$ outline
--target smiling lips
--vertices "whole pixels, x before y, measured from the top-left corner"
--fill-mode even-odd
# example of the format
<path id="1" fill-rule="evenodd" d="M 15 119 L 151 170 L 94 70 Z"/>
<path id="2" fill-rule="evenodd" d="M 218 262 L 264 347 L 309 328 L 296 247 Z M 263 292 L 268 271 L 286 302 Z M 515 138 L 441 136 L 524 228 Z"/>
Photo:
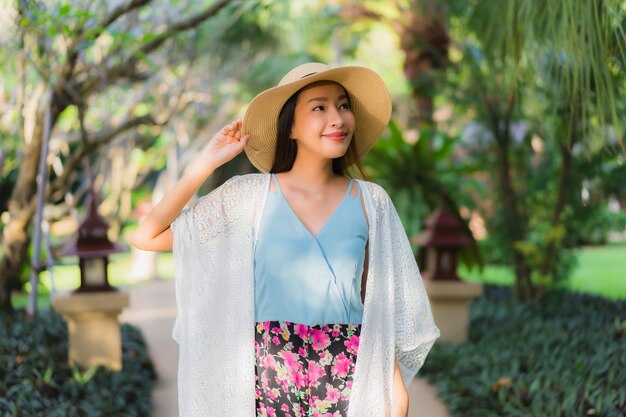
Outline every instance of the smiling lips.
<path id="1" fill-rule="evenodd" d="M 325 134 L 322 136 L 330 140 L 337 141 L 342 141 L 347 137 L 347 133 L 345 132 L 332 132 L 334 133 Z"/>

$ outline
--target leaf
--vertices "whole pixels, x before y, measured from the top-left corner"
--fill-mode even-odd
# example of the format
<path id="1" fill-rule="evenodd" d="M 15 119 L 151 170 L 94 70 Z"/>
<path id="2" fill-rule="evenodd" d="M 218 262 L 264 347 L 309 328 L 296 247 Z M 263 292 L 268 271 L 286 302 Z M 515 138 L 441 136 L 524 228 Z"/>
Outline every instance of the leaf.
<path id="1" fill-rule="evenodd" d="M 59 8 L 58 13 L 59 17 L 64 17 L 68 15 L 71 9 L 71 6 L 69 5 L 64 5 Z"/>

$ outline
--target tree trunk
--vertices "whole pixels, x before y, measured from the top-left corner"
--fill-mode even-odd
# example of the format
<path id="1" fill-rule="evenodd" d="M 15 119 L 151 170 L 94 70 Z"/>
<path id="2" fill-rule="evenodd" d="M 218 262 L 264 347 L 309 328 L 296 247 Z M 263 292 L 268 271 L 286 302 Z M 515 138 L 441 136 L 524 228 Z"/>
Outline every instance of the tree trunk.
<path id="1" fill-rule="evenodd" d="M 439 75 L 449 64 L 448 54 L 450 42 L 450 38 L 445 23 L 445 6 L 443 2 L 435 0 L 427 0 L 422 4 L 414 3 L 405 22 L 399 26 L 396 30 L 400 39 L 400 45 L 405 54 L 404 70 L 406 78 L 410 81 L 412 95 L 415 105 L 414 123 L 417 127 L 424 125 L 433 126 L 434 97 L 438 90 L 437 82 Z"/>
<path id="2" fill-rule="evenodd" d="M 579 110 L 578 114 L 570 116 L 570 125 L 567 133 L 569 137 L 559 146 L 561 157 L 561 166 L 559 172 L 557 195 L 551 221 L 551 227 L 557 227 L 562 220 L 561 216 L 566 205 L 570 182 L 572 163 L 572 149 L 577 137 L 577 133 Z M 556 260 L 559 250 L 561 249 L 563 238 L 555 238 L 549 242 L 540 270 L 541 276 L 546 276 L 555 272 Z M 544 291 L 540 291 L 537 295 L 539 299 L 543 297 Z"/>
<path id="3" fill-rule="evenodd" d="M 499 186 L 498 188 L 502 204 L 509 218 L 505 226 L 510 229 L 507 234 L 509 238 L 510 250 L 513 255 L 514 270 L 516 279 L 515 288 L 515 293 L 518 300 L 522 299 L 527 300 L 533 296 L 534 291 L 530 277 L 530 272 L 523 253 L 519 252 L 515 247 L 515 242 L 523 240 L 525 233 L 524 222 L 519 211 L 518 200 L 511 178 L 509 154 L 509 145 L 510 141 L 507 124 L 507 129 L 503 132 L 494 131 L 496 134 L 496 151 L 498 162 L 498 178 Z"/>
<path id="4" fill-rule="evenodd" d="M 10 221 L 3 230 L 2 249 L 3 256 L 0 260 L 0 310 L 8 311 L 12 309 L 10 299 L 11 291 L 20 288 L 20 273 L 28 257 L 28 249 L 30 242 L 30 237 L 28 231 L 35 212 L 35 198 L 37 186 L 36 182 L 44 129 L 44 113 L 38 110 L 31 140 L 26 144 L 16 183 L 8 203 Z M 53 104 L 51 111 L 51 126 L 54 126 L 62 109 Z"/>

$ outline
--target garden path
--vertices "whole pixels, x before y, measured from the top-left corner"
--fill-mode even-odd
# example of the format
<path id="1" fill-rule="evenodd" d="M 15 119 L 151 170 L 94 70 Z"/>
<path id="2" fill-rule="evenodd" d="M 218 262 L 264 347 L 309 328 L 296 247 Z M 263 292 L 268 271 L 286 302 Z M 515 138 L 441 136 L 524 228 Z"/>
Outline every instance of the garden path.
<path id="1" fill-rule="evenodd" d="M 174 280 L 157 280 L 126 288 L 130 296 L 130 307 L 125 310 L 121 316 L 121 321 L 131 323 L 139 327 L 143 333 L 159 376 L 153 394 L 153 417 L 178 417 L 177 402 L 177 383 L 176 378 L 178 358 L 178 347 L 171 334 L 176 314 L 175 293 Z M 409 417 L 451 417 L 446 408 L 438 398 L 435 389 L 422 378 L 418 378 L 409 388 L 410 402 L 412 406 L 409 412 Z"/>

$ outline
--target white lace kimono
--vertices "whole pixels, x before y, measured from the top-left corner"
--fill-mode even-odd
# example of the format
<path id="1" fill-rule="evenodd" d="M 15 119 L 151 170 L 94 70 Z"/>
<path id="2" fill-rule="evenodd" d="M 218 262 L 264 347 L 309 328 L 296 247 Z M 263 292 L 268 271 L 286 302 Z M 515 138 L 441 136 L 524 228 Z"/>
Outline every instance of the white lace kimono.
<path id="1" fill-rule="evenodd" d="M 249 174 L 234 177 L 183 211 L 172 224 L 178 313 L 173 334 L 180 347 L 178 386 L 180 417 L 255 417 L 255 383 L 253 253 L 270 179 L 270 174 Z M 348 415 L 352 417 L 390 417 L 395 354 L 398 358 L 405 384 L 409 384 L 422 365 L 439 332 L 433 320 L 427 295 L 405 232 L 393 204 L 383 188 L 373 183 L 359 180 L 362 189 L 369 226 L 369 261 L 361 336 Z"/>

